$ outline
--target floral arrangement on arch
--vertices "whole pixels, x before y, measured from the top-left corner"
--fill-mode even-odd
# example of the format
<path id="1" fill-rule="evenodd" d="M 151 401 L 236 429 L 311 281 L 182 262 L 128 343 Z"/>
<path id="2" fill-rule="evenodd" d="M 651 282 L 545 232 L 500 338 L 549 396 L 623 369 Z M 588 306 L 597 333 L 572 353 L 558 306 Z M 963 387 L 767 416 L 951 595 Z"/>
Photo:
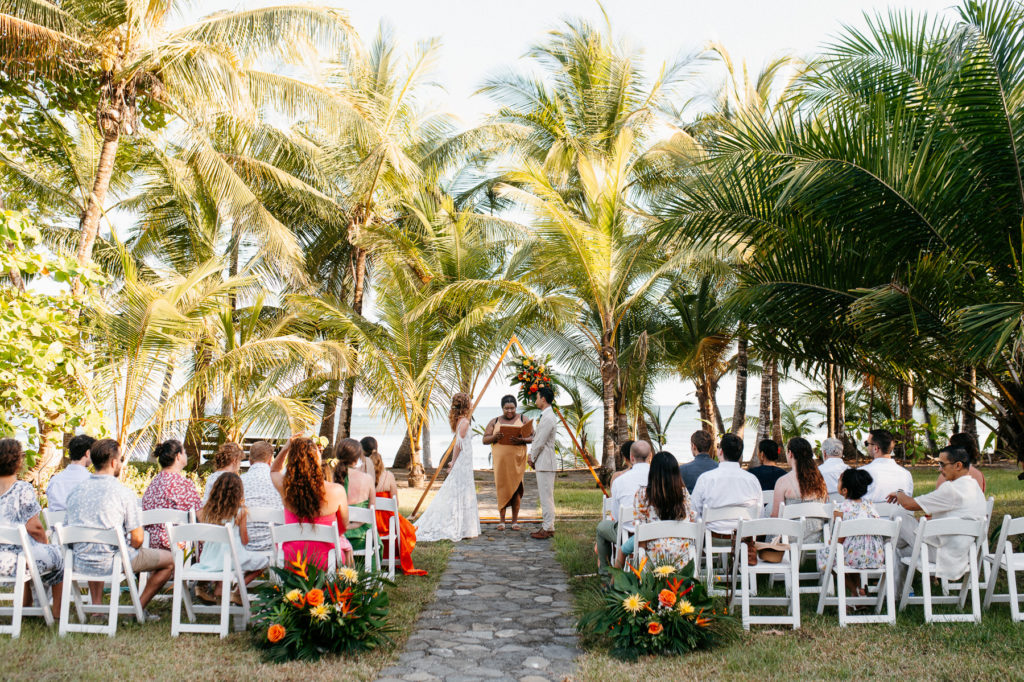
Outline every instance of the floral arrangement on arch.
<path id="1" fill-rule="evenodd" d="M 553 388 L 553 379 L 550 367 L 551 359 L 550 355 L 540 358 L 531 355 L 518 358 L 512 361 L 513 372 L 510 377 L 510 382 L 513 386 L 518 385 L 519 389 L 518 399 L 521 404 L 529 405 L 533 403 L 539 390 L 544 387 Z"/>
<path id="2" fill-rule="evenodd" d="M 396 629 L 388 623 L 389 599 L 384 587 L 394 584 L 378 574 L 364 573 L 343 566 L 334 573 L 321 569 L 299 555 L 284 568 L 274 567 L 270 569 L 279 579 L 277 583 L 268 582 L 257 589 L 254 603 L 253 634 L 255 646 L 264 650 L 264 658 L 269 661 L 316 660 L 327 654 L 342 654 L 374 649 L 391 642 L 389 634 Z"/>
<path id="3" fill-rule="evenodd" d="M 612 645 L 611 655 L 622 660 L 634 660 L 642 654 L 677 655 L 697 649 L 707 648 L 729 636 L 735 624 L 724 606 L 716 606 L 703 583 L 695 578 L 693 560 L 681 569 L 672 564 L 660 565 L 649 571 L 643 571 L 648 561 L 645 557 L 639 568 L 625 570 L 611 569 L 613 584 L 604 591 L 600 604 L 581 615 L 577 630 L 610 637 Z"/>

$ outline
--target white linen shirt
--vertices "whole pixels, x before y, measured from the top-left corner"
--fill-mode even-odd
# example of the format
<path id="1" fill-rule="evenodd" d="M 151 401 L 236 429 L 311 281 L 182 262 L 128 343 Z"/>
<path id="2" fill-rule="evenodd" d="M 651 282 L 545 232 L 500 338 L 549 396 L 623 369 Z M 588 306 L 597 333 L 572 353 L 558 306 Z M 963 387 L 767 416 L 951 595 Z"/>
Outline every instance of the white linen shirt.
<path id="1" fill-rule="evenodd" d="M 891 457 L 879 457 L 860 468 L 872 476 L 872 481 L 863 499 L 875 502 L 886 502 L 887 496 L 900 490 L 909 495 L 913 496 L 913 478 L 909 471 L 895 462 Z"/>
<path id="2" fill-rule="evenodd" d="M 838 493 L 838 485 L 841 474 L 850 467 L 845 463 L 841 457 L 826 457 L 819 467 L 819 471 L 825 480 L 828 494 Z"/>
<path id="3" fill-rule="evenodd" d="M 987 516 L 987 504 L 984 494 L 976 481 L 968 474 L 951 481 L 947 481 L 933 492 L 914 498 L 924 513 L 933 519 L 950 518 L 962 518 L 972 520 L 981 520 Z M 954 580 L 962 576 L 968 568 L 971 538 L 963 536 L 941 537 L 934 555 L 938 577 Z"/>
<path id="4" fill-rule="evenodd" d="M 706 510 L 730 506 L 741 506 L 750 508 L 752 518 L 759 518 L 762 505 L 762 491 L 760 483 L 756 477 L 740 467 L 739 463 L 722 460 L 717 468 L 705 472 L 698 478 L 691 497 L 692 506 L 698 517 L 704 517 Z M 731 520 L 721 520 L 708 523 L 705 528 L 715 533 L 728 534 L 736 529 L 737 523 Z"/>
<path id="5" fill-rule="evenodd" d="M 67 500 L 66 525 L 102 529 L 113 529 L 123 533 L 130 561 L 134 559 L 139 551 L 130 544 L 132 530 L 142 527 L 140 504 L 134 493 L 111 475 L 101 475 L 93 474 L 73 491 Z M 118 547 L 99 543 L 75 543 L 73 547 L 74 555 L 74 569 L 90 575 L 107 575 L 112 571 L 113 559 Z"/>
<path id="6" fill-rule="evenodd" d="M 632 468 L 627 471 L 613 481 L 611 488 L 611 496 L 613 503 L 612 514 L 617 523 L 619 519 L 620 507 L 625 506 L 630 508 L 634 507 L 634 498 L 639 488 L 647 485 L 649 477 L 650 463 L 643 462 L 633 464 Z M 629 532 L 634 532 L 634 524 L 630 521 L 625 521 L 622 525 Z"/>
<path id="7" fill-rule="evenodd" d="M 53 476 L 48 483 L 46 490 L 48 508 L 52 511 L 65 511 L 67 498 L 74 489 L 84 481 L 89 479 L 91 475 L 86 466 L 76 463 L 69 463 L 67 467 Z"/>
<path id="8" fill-rule="evenodd" d="M 283 509 L 283 502 L 280 494 L 273 484 L 270 473 L 270 466 L 264 462 L 252 463 L 247 472 L 241 475 L 246 506 L 250 508 L 262 508 Z M 272 545 L 271 531 L 269 523 L 248 521 L 247 525 L 249 542 L 246 548 L 252 551 L 265 551 L 270 549 Z"/>
<path id="9" fill-rule="evenodd" d="M 535 432 L 531 450 L 531 457 L 535 471 L 542 472 L 552 472 L 557 470 L 557 464 L 555 456 L 555 437 L 557 425 L 557 418 L 552 407 L 548 406 L 542 412 L 535 426 Z"/>

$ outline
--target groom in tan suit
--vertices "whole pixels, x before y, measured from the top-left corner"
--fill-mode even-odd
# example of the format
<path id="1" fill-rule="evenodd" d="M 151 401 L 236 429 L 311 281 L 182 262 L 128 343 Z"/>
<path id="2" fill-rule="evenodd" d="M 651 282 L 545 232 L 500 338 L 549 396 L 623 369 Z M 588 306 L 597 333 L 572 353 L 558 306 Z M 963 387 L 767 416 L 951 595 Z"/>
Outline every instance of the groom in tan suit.
<path id="1" fill-rule="evenodd" d="M 539 495 L 542 511 L 542 530 L 530 534 L 533 539 L 546 539 L 554 536 L 555 509 L 553 492 L 556 468 L 555 449 L 556 416 L 552 407 L 555 398 L 551 388 L 543 387 L 537 392 L 536 407 L 542 411 L 536 424 L 532 447 L 529 458 L 530 465 L 535 469 Z"/>

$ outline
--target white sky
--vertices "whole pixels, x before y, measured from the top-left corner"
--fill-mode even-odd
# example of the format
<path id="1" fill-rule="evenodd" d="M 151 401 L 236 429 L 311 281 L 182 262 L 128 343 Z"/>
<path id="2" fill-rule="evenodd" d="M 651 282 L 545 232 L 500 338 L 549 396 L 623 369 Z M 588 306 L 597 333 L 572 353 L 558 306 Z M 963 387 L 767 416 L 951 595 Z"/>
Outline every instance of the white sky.
<path id="1" fill-rule="evenodd" d="M 650 70 L 679 55 L 698 51 L 711 39 L 723 44 L 738 66 L 744 59 L 753 74 L 768 60 L 785 52 L 807 58 L 845 25 L 864 26 L 863 13 L 887 12 L 891 8 L 941 13 L 957 5 L 950 0 L 722 0 L 604 0 L 616 36 L 643 50 Z M 491 108 L 487 98 L 473 96 L 486 75 L 517 64 L 528 47 L 542 39 L 545 32 L 558 26 L 564 17 L 583 17 L 598 25 L 604 21 L 595 0 L 358 0 L 340 2 L 328 1 L 324 3 L 347 10 L 353 25 L 365 42 L 371 41 L 381 20 L 389 22 L 404 50 L 410 50 L 419 40 L 440 36 L 443 48 L 434 78 L 446 87 L 447 95 L 439 104 L 471 125 Z M 281 4 L 290 0 L 262 0 L 252 1 L 208 0 L 196 4 L 197 16 L 224 9 L 242 9 Z M 656 389 L 656 403 L 672 405 L 693 395 L 692 385 L 666 381 Z M 485 395 L 483 405 L 496 405 L 507 389 L 496 376 L 496 385 Z M 732 403 L 735 389 L 731 376 L 721 383 L 718 397 L 723 404 Z M 783 387 L 783 399 L 791 399 L 806 389 L 791 383 Z M 750 400 L 755 402 L 759 383 L 753 378 L 748 388 Z"/>

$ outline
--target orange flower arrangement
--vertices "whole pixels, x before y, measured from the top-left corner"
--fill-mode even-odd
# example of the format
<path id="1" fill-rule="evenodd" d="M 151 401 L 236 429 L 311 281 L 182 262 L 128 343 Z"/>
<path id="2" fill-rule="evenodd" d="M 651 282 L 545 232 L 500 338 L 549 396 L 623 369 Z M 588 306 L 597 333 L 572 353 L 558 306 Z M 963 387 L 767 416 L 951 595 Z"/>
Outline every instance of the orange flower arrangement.
<path id="1" fill-rule="evenodd" d="M 669 589 L 662 589 L 658 598 L 660 605 L 669 608 L 675 605 L 677 599 L 675 593 Z"/>
<path id="2" fill-rule="evenodd" d="M 306 595 L 306 600 L 309 605 L 314 606 L 320 606 L 324 601 L 324 594 L 322 590 L 318 589 L 311 589 Z"/>
<path id="3" fill-rule="evenodd" d="M 552 374 L 549 369 L 550 355 L 542 359 L 538 359 L 532 356 L 526 356 L 512 362 L 514 370 L 510 377 L 511 383 L 519 386 L 519 397 L 522 403 L 532 403 L 540 389 L 546 387 L 552 387 L 553 381 Z"/>
<path id="4" fill-rule="evenodd" d="M 653 621 L 648 624 L 648 633 L 655 636 L 661 634 L 664 628 L 660 622 Z"/>
<path id="5" fill-rule="evenodd" d="M 267 639 L 272 643 L 276 643 L 282 640 L 286 633 L 285 628 L 279 624 L 272 624 L 268 630 L 267 635 Z"/>

